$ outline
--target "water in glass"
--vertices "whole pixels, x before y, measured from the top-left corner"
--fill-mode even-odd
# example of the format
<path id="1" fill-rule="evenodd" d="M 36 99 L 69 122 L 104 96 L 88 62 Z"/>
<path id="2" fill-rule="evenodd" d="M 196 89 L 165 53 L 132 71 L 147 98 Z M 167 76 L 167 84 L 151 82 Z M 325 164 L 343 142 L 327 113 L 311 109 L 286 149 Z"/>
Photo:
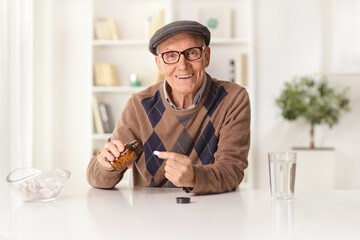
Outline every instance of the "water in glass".
<path id="1" fill-rule="evenodd" d="M 294 197 L 295 189 L 295 183 L 296 165 L 296 161 L 282 160 L 277 160 L 269 159 L 270 186 L 271 190 L 271 196 L 276 199 L 291 199 Z"/>

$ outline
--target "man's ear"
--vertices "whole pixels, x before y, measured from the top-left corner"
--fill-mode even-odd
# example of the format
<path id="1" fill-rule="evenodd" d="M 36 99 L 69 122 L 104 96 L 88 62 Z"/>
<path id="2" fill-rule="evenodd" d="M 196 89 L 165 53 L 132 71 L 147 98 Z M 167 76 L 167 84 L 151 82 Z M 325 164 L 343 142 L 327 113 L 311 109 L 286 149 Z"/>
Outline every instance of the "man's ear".
<path id="1" fill-rule="evenodd" d="M 210 55 L 211 51 L 210 47 L 206 47 L 205 50 L 205 68 L 209 66 L 210 62 Z"/>
<path id="2" fill-rule="evenodd" d="M 155 61 L 160 74 L 163 75 L 164 73 L 163 72 L 163 68 L 161 62 L 161 58 L 159 56 L 155 56 Z"/>

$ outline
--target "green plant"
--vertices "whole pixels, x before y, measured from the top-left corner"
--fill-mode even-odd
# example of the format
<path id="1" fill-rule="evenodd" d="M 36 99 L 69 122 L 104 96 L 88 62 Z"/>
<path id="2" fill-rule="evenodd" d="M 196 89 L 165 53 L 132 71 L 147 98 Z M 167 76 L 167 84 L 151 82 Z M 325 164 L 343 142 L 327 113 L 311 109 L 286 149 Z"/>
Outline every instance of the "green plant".
<path id="1" fill-rule="evenodd" d="M 349 88 L 345 88 L 340 90 L 331 87 L 326 76 L 322 76 L 318 79 L 308 76 L 304 76 L 302 77 L 294 77 L 291 82 L 285 82 L 285 87 L 282 91 L 280 96 L 276 100 L 277 106 L 281 108 L 283 117 L 290 121 L 296 120 L 298 118 L 304 118 L 310 125 L 310 137 L 311 141 L 310 145 L 310 149 L 314 149 L 314 125 L 327 124 L 331 129 L 334 124 L 338 123 L 341 113 L 350 110 L 349 105 L 349 99 L 347 95 Z"/>

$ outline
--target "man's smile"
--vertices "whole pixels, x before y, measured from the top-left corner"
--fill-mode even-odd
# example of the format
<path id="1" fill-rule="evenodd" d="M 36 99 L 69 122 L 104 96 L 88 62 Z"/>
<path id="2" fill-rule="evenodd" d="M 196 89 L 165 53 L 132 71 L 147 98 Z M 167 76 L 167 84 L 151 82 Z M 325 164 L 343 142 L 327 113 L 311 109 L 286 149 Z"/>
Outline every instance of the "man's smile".
<path id="1" fill-rule="evenodd" d="M 194 73 L 186 75 L 176 75 L 176 78 L 183 79 L 187 79 L 192 77 L 193 75 L 194 77 Z"/>

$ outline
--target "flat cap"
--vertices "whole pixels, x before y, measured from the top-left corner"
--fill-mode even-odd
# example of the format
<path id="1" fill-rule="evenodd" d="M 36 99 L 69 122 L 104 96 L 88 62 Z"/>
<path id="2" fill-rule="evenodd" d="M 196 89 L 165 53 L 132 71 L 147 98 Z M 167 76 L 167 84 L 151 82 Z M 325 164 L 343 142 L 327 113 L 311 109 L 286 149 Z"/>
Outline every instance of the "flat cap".
<path id="1" fill-rule="evenodd" d="M 195 21 L 186 20 L 182 20 L 180 21 L 176 21 L 168 24 L 156 31 L 150 40 L 149 45 L 149 50 L 152 54 L 157 55 L 156 50 L 156 48 L 161 42 L 170 37 L 180 33 L 188 33 L 197 34 L 202 36 L 207 47 L 210 43 L 211 34 L 208 28 L 205 26 Z"/>

